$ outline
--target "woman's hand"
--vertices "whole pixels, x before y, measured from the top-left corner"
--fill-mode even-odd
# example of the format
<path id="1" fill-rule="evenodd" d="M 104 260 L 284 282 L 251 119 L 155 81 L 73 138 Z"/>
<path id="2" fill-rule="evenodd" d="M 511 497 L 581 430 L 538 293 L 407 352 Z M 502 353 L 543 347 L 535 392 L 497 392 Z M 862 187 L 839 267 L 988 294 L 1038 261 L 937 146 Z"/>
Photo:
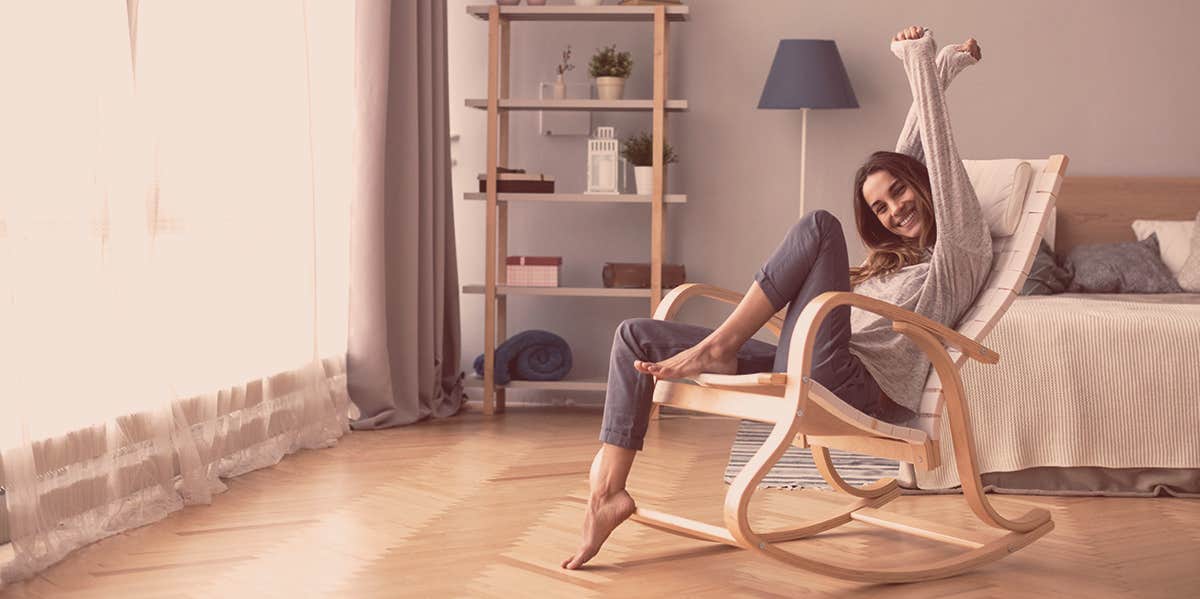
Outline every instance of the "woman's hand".
<path id="1" fill-rule="evenodd" d="M 924 36 L 926 29 L 919 26 L 912 26 L 898 32 L 894 37 L 892 41 L 902 41 L 919 39 Z"/>
<path id="2" fill-rule="evenodd" d="M 977 61 L 981 60 L 981 49 L 977 42 L 974 38 L 968 38 L 965 42 L 954 47 L 955 49 L 961 52 L 969 52 Z"/>

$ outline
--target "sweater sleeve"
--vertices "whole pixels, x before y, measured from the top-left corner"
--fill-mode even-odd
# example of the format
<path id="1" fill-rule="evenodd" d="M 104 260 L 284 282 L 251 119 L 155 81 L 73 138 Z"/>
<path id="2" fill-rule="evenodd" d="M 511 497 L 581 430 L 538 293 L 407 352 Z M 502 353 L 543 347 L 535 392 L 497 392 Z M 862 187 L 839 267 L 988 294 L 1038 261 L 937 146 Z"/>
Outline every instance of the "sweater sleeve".
<path id="1" fill-rule="evenodd" d="M 937 55 L 935 65 L 939 84 L 945 93 L 953 79 L 964 69 L 979 62 L 970 53 L 957 50 L 954 45 L 947 45 L 941 49 Z M 921 143 L 918 122 L 918 107 L 915 100 L 909 110 L 899 136 L 896 147 L 896 152 L 908 155 L 922 162 L 926 161 Z"/>
<path id="2" fill-rule="evenodd" d="M 932 200 L 937 228 L 937 242 L 934 248 L 934 259 L 955 252 L 948 245 L 958 250 L 978 254 L 991 254 L 991 238 L 975 193 L 964 168 L 953 137 L 942 87 L 939 83 L 934 62 L 934 41 L 929 31 L 922 38 L 892 42 L 891 49 L 903 62 L 914 99 L 920 138 L 930 179 Z"/>

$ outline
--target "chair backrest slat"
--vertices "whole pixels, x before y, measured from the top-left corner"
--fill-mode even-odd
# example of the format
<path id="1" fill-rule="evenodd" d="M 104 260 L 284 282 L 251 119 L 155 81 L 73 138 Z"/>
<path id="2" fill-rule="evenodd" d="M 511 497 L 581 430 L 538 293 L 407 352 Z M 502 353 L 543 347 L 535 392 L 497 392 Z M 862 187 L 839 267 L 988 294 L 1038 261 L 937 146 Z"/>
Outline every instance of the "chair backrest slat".
<path id="1" fill-rule="evenodd" d="M 1045 160 L 1029 160 L 1034 173 L 1025 197 L 1021 218 L 1014 233 L 1010 236 L 993 238 L 993 261 L 988 280 L 972 306 L 962 316 L 955 330 L 978 342 L 982 341 L 998 323 L 1023 287 L 1037 252 L 1039 244 L 1053 217 L 1054 198 L 1059 192 L 1066 166 L 1066 156 L 1057 155 Z M 921 398 L 917 421 L 912 426 L 924 431 L 933 439 L 940 438 L 941 413 L 944 402 L 941 379 L 932 367 Z M 949 350 L 950 358 L 960 368 L 969 357 L 956 350 Z"/>
<path id="2" fill-rule="evenodd" d="M 1015 290 L 1020 291 L 1018 285 L 1023 285 L 1024 281 L 1028 274 L 1023 270 L 1016 270 L 1004 266 L 999 268 L 994 269 L 986 284 L 986 288 L 992 289 Z"/>

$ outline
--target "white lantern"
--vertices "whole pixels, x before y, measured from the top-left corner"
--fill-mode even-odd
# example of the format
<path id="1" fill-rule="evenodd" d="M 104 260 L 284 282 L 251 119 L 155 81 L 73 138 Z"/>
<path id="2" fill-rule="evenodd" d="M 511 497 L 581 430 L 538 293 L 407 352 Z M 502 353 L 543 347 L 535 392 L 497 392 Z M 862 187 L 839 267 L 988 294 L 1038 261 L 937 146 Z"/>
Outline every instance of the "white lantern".
<path id="1" fill-rule="evenodd" d="M 588 141 L 587 194 L 615 194 L 620 193 L 620 188 L 624 183 L 625 173 L 624 160 L 619 157 L 618 140 L 615 139 L 613 127 L 598 127 L 595 136 Z"/>

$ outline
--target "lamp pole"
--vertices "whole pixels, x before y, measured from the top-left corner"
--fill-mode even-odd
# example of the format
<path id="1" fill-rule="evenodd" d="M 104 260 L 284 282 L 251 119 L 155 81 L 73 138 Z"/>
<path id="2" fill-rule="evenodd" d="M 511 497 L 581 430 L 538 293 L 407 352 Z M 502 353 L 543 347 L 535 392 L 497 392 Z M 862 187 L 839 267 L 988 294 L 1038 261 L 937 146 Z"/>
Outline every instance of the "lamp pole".
<path id="1" fill-rule="evenodd" d="M 800 168 L 800 217 L 803 218 L 805 214 L 805 185 L 806 163 L 806 145 L 808 108 L 801 108 L 802 115 L 801 124 L 802 124 Z"/>
<path id="2" fill-rule="evenodd" d="M 858 104 L 834 40 L 782 39 L 779 43 L 758 104 L 759 109 L 801 109 L 800 204 L 800 218 L 805 217 L 805 199 L 807 144 L 807 117 L 810 109 L 858 108 Z"/>

